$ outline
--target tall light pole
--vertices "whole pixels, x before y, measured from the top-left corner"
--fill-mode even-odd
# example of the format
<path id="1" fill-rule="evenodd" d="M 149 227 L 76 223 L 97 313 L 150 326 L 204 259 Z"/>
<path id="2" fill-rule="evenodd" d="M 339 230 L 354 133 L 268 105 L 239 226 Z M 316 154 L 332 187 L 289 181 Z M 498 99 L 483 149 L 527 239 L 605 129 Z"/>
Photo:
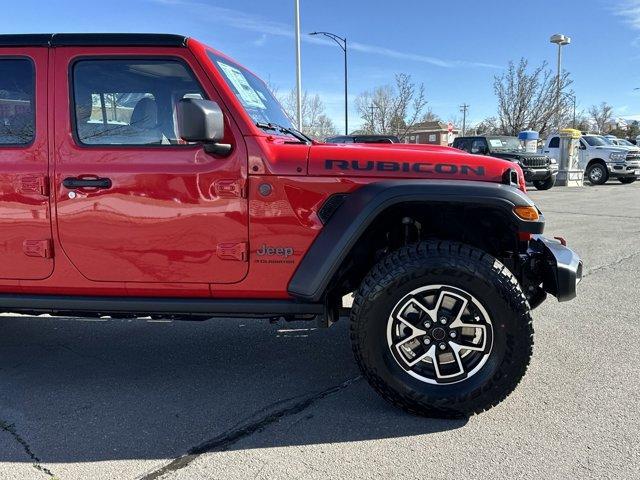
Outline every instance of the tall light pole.
<path id="1" fill-rule="evenodd" d="M 562 46 L 568 45 L 571 41 L 570 37 L 566 36 L 562 34 L 555 34 L 550 37 L 550 42 L 558 45 L 557 70 L 557 79 L 556 102 L 556 120 L 557 128 L 560 129 L 561 117 L 560 109 L 561 87 L 561 68 L 562 50 Z"/>
<path id="2" fill-rule="evenodd" d="M 318 35 L 322 35 L 327 37 L 331 39 L 343 50 L 344 54 L 344 96 L 345 118 L 345 135 L 349 135 L 348 122 L 348 66 L 347 43 L 347 39 L 339 36 L 335 34 L 328 32 L 313 32 L 309 34 L 313 36 Z"/>
<path id="3" fill-rule="evenodd" d="M 296 57 L 296 105 L 298 129 L 301 131 L 303 127 L 302 110 L 302 93 L 301 70 L 301 57 L 300 34 L 300 5 L 299 0 L 295 0 L 295 41 L 296 47 L 295 51 Z"/>

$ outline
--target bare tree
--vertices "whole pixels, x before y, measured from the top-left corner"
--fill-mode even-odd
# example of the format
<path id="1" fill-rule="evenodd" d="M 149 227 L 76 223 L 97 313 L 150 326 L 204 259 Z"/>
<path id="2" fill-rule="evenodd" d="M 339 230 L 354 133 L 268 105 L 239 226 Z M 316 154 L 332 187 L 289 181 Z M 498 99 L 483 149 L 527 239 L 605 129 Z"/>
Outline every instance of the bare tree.
<path id="1" fill-rule="evenodd" d="M 395 86 L 387 85 L 378 87 L 371 91 L 361 93 L 356 99 L 356 107 L 364 123 L 362 128 L 365 133 L 395 135 L 402 140 L 425 112 L 427 102 L 424 85 L 412 83 L 410 75 L 401 73 L 395 75 Z"/>
<path id="2" fill-rule="evenodd" d="M 524 130 L 535 130 L 544 135 L 549 132 L 553 125 L 557 106 L 556 100 L 557 76 L 547 66 L 546 62 L 529 72 L 528 61 L 523 58 L 517 63 L 509 62 L 506 72 L 501 75 L 494 77 L 494 91 L 498 100 L 498 120 L 501 133 L 511 135 L 515 135 Z M 570 101 L 567 95 L 560 95 L 560 102 L 561 122 L 565 123 L 570 114 Z M 561 93 L 572 83 L 567 72 L 563 72 L 560 77 Z"/>
<path id="3" fill-rule="evenodd" d="M 424 113 L 420 119 L 420 123 L 427 122 L 437 122 L 441 121 L 441 117 L 433 112 L 431 108 L 428 108 L 425 113 Z"/>
<path id="4" fill-rule="evenodd" d="M 498 118 L 494 117 L 487 117 L 474 127 L 476 134 L 487 134 L 489 135 L 494 134 L 498 134 L 502 133 Z"/>
<path id="5" fill-rule="evenodd" d="M 336 129 L 334 123 L 325 113 L 325 106 L 318 94 L 312 95 L 304 91 L 302 97 L 302 132 L 315 139 L 320 140 L 336 134 Z M 282 104 L 289 117 L 293 119 L 297 125 L 297 115 L 296 94 L 295 90 L 291 90 L 284 96 L 280 98 Z"/>
<path id="6" fill-rule="evenodd" d="M 605 133 L 607 122 L 611 119 L 613 111 L 613 107 L 606 103 L 607 102 L 603 102 L 599 105 L 593 105 L 589 108 L 588 113 L 598 129 L 598 133 Z"/>

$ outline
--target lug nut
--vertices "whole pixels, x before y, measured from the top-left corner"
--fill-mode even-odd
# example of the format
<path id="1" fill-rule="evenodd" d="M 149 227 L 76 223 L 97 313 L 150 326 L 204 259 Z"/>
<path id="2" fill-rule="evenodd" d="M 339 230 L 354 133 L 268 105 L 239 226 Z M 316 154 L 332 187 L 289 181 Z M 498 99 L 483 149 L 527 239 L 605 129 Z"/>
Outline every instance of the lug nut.
<path id="1" fill-rule="evenodd" d="M 424 327 L 428 329 L 431 328 L 431 323 L 429 322 L 424 322 Z"/>
<path id="2" fill-rule="evenodd" d="M 444 325 L 445 324 L 447 323 L 447 319 L 445 317 L 441 317 L 440 319 L 440 323 Z"/>
<path id="3" fill-rule="evenodd" d="M 449 335 L 450 335 L 451 338 L 456 338 L 457 335 L 455 331 L 451 331 Z"/>
<path id="4" fill-rule="evenodd" d="M 443 350 L 447 347 L 446 346 L 444 343 L 440 343 L 439 345 L 439 349 L 442 350 Z"/>
<path id="5" fill-rule="evenodd" d="M 430 338 L 426 337 L 425 337 L 423 341 L 424 344 L 427 345 L 431 343 L 431 342 Z"/>

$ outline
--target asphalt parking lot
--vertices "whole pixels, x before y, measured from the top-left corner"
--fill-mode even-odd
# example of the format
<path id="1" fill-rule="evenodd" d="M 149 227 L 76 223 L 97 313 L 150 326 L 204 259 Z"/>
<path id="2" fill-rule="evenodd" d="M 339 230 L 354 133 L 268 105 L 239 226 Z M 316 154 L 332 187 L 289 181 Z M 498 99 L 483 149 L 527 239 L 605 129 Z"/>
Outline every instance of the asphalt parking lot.
<path id="1" fill-rule="evenodd" d="M 640 268 L 640 183 L 625 186 L 613 181 L 605 186 L 530 192 L 547 217 L 547 234 L 562 234 L 584 259 L 587 272 L 575 301 L 561 305 L 552 298 L 535 311 L 536 345 L 531 367 L 517 390 L 498 407 L 468 420 L 446 421 L 411 417 L 387 405 L 361 380 L 350 351 L 346 321 L 324 331 L 304 323 L 270 325 L 262 321 L 236 319 L 191 323 L 126 320 L 78 320 L 3 316 L 0 340 L 0 479 L 101 479 L 386 478 L 640 478 L 640 354 L 638 333 Z"/>

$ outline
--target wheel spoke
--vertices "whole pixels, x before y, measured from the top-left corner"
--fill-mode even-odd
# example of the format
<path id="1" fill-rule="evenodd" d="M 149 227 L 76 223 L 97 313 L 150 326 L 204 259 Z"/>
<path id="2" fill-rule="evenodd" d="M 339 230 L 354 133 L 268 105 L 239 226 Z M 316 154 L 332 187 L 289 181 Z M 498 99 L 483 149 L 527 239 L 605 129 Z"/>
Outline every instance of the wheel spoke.
<path id="1" fill-rule="evenodd" d="M 459 354 L 460 349 L 458 345 L 450 342 L 449 344 L 449 348 L 443 351 L 438 351 L 435 346 L 432 346 L 425 355 L 426 355 L 432 360 L 437 379 L 448 379 L 460 376 L 465 373 L 463 364 Z M 442 365 L 440 359 L 441 355 L 449 353 L 453 356 L 457 369 L 454 373 L 446 374 L 442 373 Z"/>
<path id="2" fill-rule="evenodd" d="M 460 381 L 474 374 L 483 366 L 490 354 L 492 342 L 492 324 L 487 312 L 473 296 L 458 288 L 445 285 L 432 285 L 415 290 L 398 303 L 394 308 L 389 320 L 387 331 L 388 344 L 397 362 L 411 375 L 427 383 L 442 384 Z"/>

